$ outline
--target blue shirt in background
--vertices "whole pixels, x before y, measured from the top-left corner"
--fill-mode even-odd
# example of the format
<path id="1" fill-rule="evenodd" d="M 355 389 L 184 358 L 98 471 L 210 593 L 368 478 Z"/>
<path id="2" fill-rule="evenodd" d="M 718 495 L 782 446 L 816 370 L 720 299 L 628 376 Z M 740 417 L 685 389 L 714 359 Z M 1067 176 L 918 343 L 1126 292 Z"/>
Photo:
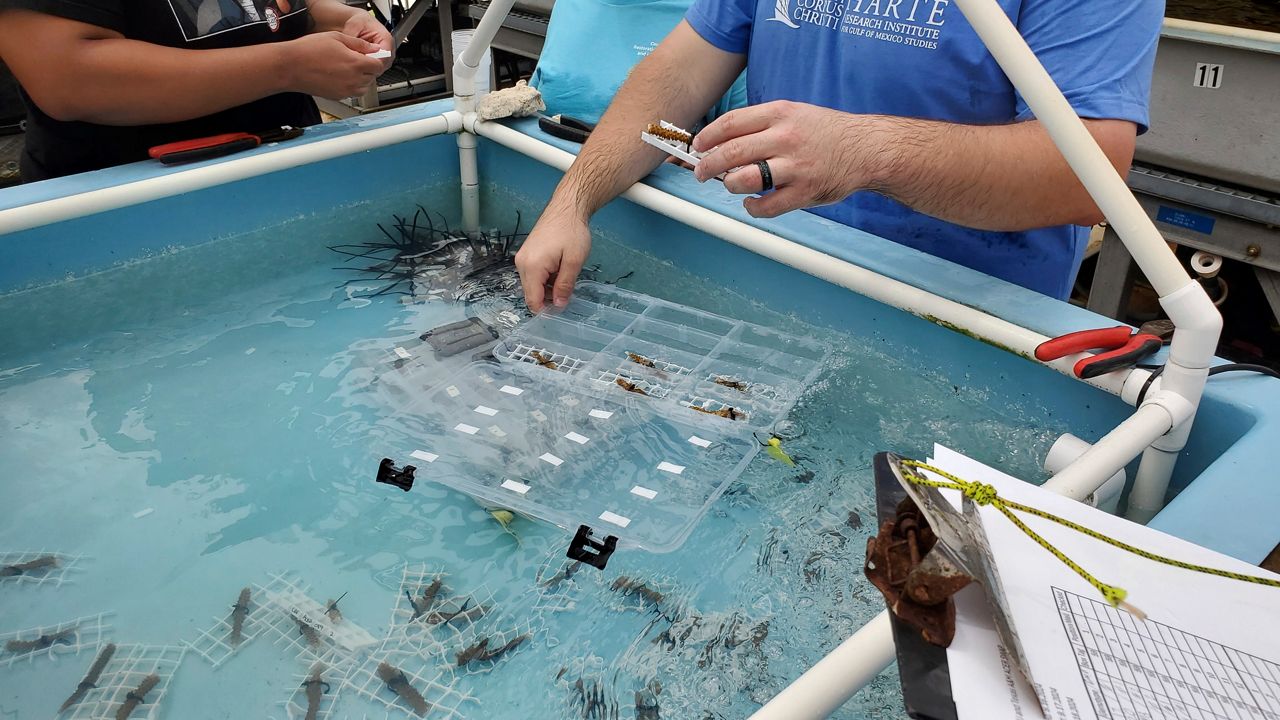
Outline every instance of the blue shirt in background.
<path id="1" fill-rule="evenodd" d="M 543 49 L 530 83 L 542 93 L 549 114 L 563 114 L 594 123 L 598 121 L 632 68 L 655 48 L 679 23 L 690 6 L 690 0 L 556 0 Z M 747 104 L 746 79 L 742 76 L 709 114 L 711 118 Z"/>
<path id="2" fill-rule="evenodd" d="M 1033 116 L 962 14 L 949 0 L 696 0 L 685 17 L 701 36 L 721 50 L 748 55 L 748 95 L 752 105 L 781 99 L 802 102 L 859 114 L 881 114 L 972 124 L 1005 124 Z M 1164 10 L 1163 0 L 998 0 L 1082 118 L 1132 120 L 1144 133 L 1154 57 Z M 881 195 L 863 191 L 837 204 L 810 210 L 825 217 L 1061 299 L 1068 297 L 1083 255 L 1089 229 L 1075 226 L 1060 226 L 1021 232 L 987 232 L 966 228 L 929 217 Z"/>

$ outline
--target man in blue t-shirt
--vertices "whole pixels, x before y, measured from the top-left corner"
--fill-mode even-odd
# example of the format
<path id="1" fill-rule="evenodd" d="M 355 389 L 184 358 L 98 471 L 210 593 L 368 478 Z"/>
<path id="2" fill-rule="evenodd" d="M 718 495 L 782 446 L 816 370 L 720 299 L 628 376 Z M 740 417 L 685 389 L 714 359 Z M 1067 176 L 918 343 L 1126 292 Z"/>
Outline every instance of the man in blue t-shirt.
<path id="1" fill-rule="evenodd" d="M 723 182 L 728 191 L 753 196 L 766 188 L 766 169 L 776 190 L 743 201 L 752 216 L 770 217 L 801 208 L 1058 298 L 1067 297 L 1080 261 L 1088 227 L 1103 217 L 958 8 L 949 0 L 695 0 L 685 19 L 630 75 L 517 256 L 528 304 L 536 311 L 549 299 L 563 306 L 590 248 L 589 216 L 661 162 L 661 153 L 635 140 L 659 107 L 664 119 L 688 127 L 747 65 L 750 107 L 731 112 L 707 127 L 694 141 L 696 151 L 715 149 L 695 170 L 701 181 L 733 168 Z M 1137 134 L 1146 130 L 1149 87 L 1163 9 L 1163 0 L 999 0 L 1120 173 L 1128 170 Z"/>

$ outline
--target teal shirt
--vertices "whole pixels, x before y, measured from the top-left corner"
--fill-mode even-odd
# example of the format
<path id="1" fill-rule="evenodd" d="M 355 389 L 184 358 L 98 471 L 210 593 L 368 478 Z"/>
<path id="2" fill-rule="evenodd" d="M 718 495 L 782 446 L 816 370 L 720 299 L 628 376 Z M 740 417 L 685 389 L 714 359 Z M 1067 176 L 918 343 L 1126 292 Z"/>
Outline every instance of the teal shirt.
<path id="1" fill-rule="evenodd" d="M 564 114 L 592 123 L 597 122 L 634 65 L 650 53 L 681 22 L 692 0 L 556 0 L 542 53 L 530 83 L 542 93 L 549 114 Z M 709 114 L 711 118 L 747 104 L 745 72 Z"/>

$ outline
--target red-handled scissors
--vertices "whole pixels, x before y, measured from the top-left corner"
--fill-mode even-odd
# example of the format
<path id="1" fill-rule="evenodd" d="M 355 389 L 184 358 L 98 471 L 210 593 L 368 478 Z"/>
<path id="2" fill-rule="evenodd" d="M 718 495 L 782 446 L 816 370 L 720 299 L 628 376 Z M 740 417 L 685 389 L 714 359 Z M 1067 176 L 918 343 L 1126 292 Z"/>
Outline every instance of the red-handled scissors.
<path id="1" fill-rule="evenodd" d="M 172 143 L 150 148 L 149 156 L 167 165 L 181 164 L 220 157 L 255 148 L 264 144 L 294 139 L 303 135 L 304 130 L 290 126 L 282 127 L 261 133 L 232 133 Z"/>
<path id="2" fill-rule="evenodd" d="M 1111 328 L 1084 330 L 1057 337 L 1041 343 L 1035 350 L 1035 357 L 1041 361 L 1052 361 L 1066 356 L 1091 350 L 1103 350 L 1107 351 L 1079 360 L 1072 370 L 1077 377 L 1087 379 L 1133 366 L 1154 354 L 1162 347 L 1163 341 L 1157 336 L 1145 333 L 1135 333 L 1129 326 L 1118 326 Z"/>

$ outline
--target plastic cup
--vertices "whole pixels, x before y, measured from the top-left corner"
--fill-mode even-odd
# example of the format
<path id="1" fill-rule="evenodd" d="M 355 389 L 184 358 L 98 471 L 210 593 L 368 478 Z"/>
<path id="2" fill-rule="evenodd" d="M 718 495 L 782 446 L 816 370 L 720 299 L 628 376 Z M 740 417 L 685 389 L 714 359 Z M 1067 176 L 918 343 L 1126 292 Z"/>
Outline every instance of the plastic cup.
<path id="1" fill-rule="evenodd" d="M 491 66 L 492 60 L 491 51 L 487 48 L 480 60 L 475 79 L 475 93 L 477 97 L 483 96 L 489 92 L 491 79 Z M 452 31 L 451 36 L 454 64 L 470 44 L 474 35 L 474 29 Z"/>

